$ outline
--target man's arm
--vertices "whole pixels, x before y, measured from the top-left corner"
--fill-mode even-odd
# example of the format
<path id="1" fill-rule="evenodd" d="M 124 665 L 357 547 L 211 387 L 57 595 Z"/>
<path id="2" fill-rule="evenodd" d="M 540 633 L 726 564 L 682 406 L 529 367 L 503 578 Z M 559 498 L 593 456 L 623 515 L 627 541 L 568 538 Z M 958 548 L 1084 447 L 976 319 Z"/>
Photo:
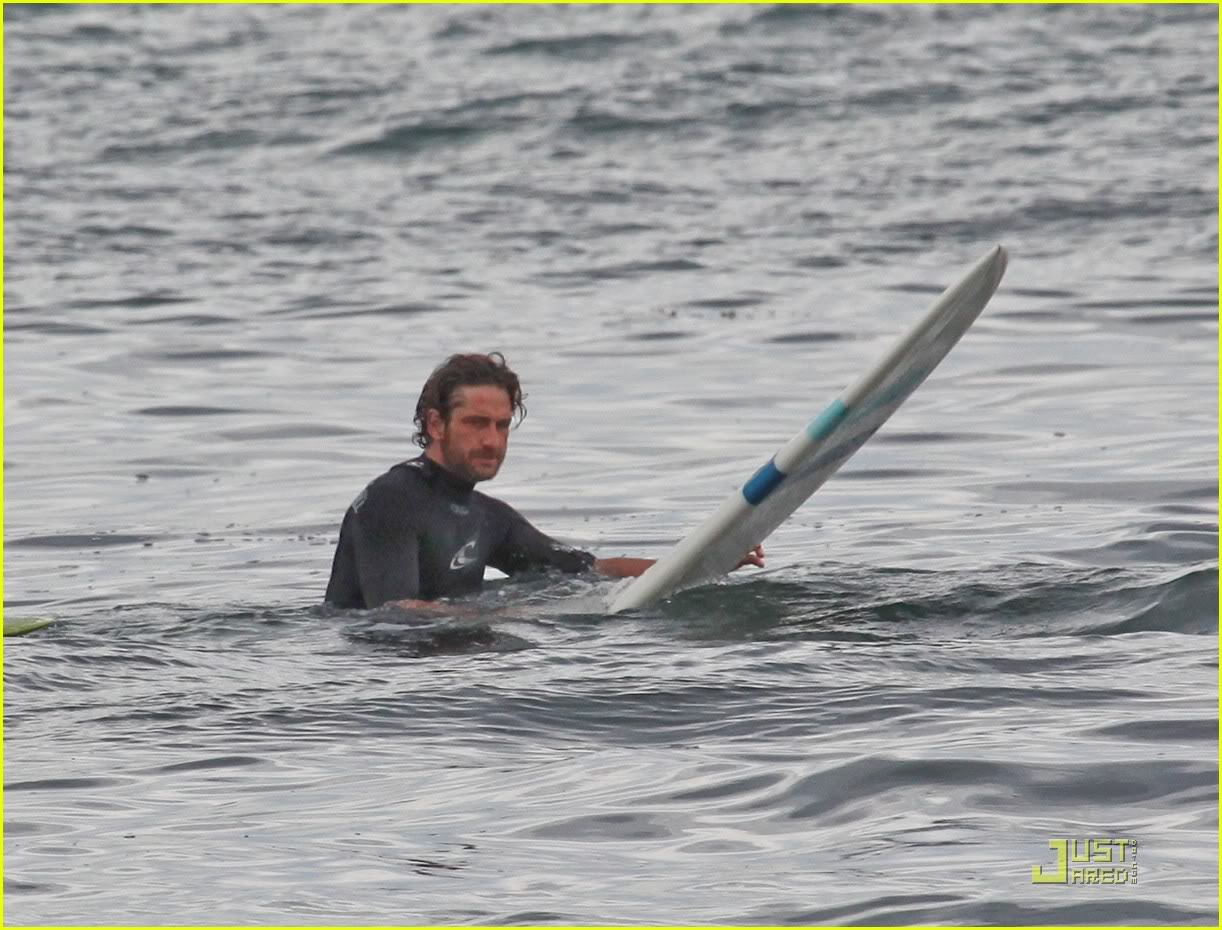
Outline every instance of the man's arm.
<path id="1" fill-rule="evenodd" d="M 599 574 L 611 578 L 623 578 L 636 577 L 644 573 L 657 560 L 629 557 L 614 557 L 616 558 L 595 559 L 593 567 Z"/>
<path id="2" fill-rule="evenodd" d="M 385 606 L 416 610 L 423 610 L 441 613 L 453 613 L 453 608 L 448 604 L 416 599 L 399 599 L 384 602 L 381 606 Z"/>
<path id="3" fill-rule="evenodd" d="M 606 577 L 615 578 L 637 577 L 645 572 L 656 560 L 628 557 L 619 557 L 604 559 L 596 559 L 593 564 L 595 570 Z M 764 567 L 764 553 L 761 544 L 756 546 L 746 554 L 735 568 L 739 568 L 749 565 Z"/>
<path id="4" fill-rule="evenodd" d="M 509 574 L 531 567 L 539 568 L 554 567 L 570 573 L 592 568 L 601 575 L 611 578 L 627 578 L 641 576 L 656 560 L 632 557 L 596 558 L 588 553 L 572 549 L 543 534 L 515 510 L 502 502 L 496 503 L 503 508 L 510 527 L 506 541 L 494 554 L 490 565 Z M 751 565 L 764 567 L 763 546 L 757 545 L 745 555 L 736 568 Z"/>
<path id="5" fill-rule="evenodd" d="M 490 499 L 504 525 L 504 535 L 501 543 L 493 550 L 489 563 L 493 567 L 510 575 L 523 571 L 555 569 L 572 574 L 583 572 L 593 566 L 596 560 L 592 554 L 565 545 L 541 532 L 513 508 L 501 501 Z"/>
<path id="6" fill-rule="evenodd" d="M 354 550 L 358 580 L 365 606 L 372 609 L 390 602 L 413 602 L 419 592 L 419 557 L 417 531 L 408 518 L 406 503 L 402 495 L 387 487 L 379 487 L 376 483 L 370 486 L 368 494 L 354 506 Z"/>

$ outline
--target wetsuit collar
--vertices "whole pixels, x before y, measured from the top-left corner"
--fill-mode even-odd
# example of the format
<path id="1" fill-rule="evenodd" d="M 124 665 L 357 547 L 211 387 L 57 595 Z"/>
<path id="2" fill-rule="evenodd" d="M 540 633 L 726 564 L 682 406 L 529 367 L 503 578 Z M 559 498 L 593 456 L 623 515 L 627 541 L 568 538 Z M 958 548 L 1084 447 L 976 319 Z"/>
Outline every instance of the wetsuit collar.
<path id="1" fill-rule="evenodd" d="M 469 494 L 474 488 L 474 483 L 461 478 L 423 454 L 414 461 L 421 462 L 426 474 L 432 480 L 438 483 L 445 489 L 455 494 L 464 495 Z"/>

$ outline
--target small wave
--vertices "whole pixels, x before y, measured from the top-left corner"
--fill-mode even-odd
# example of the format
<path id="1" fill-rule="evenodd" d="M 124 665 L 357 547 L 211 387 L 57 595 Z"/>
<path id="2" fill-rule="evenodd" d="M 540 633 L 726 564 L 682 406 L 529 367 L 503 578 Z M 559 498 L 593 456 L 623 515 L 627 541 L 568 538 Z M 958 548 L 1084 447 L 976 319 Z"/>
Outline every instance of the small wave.
<path id="1" fill-rule="evenodd" d="M 38 535 L 12 538 L 5 541 L 6 546 L 18 548 L 92 549 L 142 544 L 164 538 L 159 535 L 108 533 L 68 533 L 64 534 Z"/>
<path id="2" fill-rule="evenodd" d="M 1131 95 L 1103 96 L 1086 95 L 1069 99 L 1045 102 L 1027 106 L 1017 105 L 1010 115 L 1019 122 L 1029 125 L 1044 127 L 1061 120 L 1071 121 L 1075 126 L 1092 116 L 1129 112 L 1142 113 L 1159 109 L 1163 104 L 1156 98 Z"/>
<path id="3" fill-rule="evenodd" d="M 223 439 L 238 442 L 255 442 L 312 439 L 358 435 L 368 432 L 362 429 L 334 424 L 309 423 L 278 424 L 219 431 L 215 435 Z"/>
<path id="4" fill-rule="evenodd" d="M 151 357 L 167 361 L 183 361 L 187 362 L 202 361 L 210 361 L 214 362 L 252 359 L 269 357 L 270 353 L 258 350 L 248 349 L 232 349 L 219 348 L 180 350 L 151 353 Z"/>
<path id="5" fill-rule="evenodd" d="M 439 304 L 420 302 L 407 302 L 371 307 L 352 307 L 334 308 L 326 310 L 304 313 L 297 310 L 279 310 L 271 312 L 278 314 L 288 314 L 299 318 L 315 320 L 328 319 L 342 319 L 372 316 L 377 317 L 412 317 L 422 314 L 443 312 L 447 309 Z"/>
<path id="6" fill-rule="evenodd" d="M 434 30 L 432 37 L 437 40 L 446 40 L 466 38 L 482 34 L 483 30 L 474 25 L 464 16 L 463 18 L 453 17 L 446 21 L 444 25 Z"/>
<path id="7" fill-rule="evenodd" d="M 53 896 L 60 896 L 72 894 L 75 889 L 69 885 L 56 883 L 27 881 L 10 878 L 6 876 L 3 882 L 4 894 L 16 896 L 33 894 Z"/>
<path id="8" fill-rule="evenodd" d="M 491 56 L 517 55 L 526 56 L 539 56 L 574 61 L 602 61 L 608 56 L 637 45 L 661 46 L 672 45 L 676 42 L 675 34 L 667 32 L 656 32 L 639 34 L 603 32 L 582 35 L 532 38 L 520 39 L 490 47 L 484 53 Z"/>
<path id="9" fill-rule="evenodd" d="M 111 332 L 107 328 L 84 323 L 72 323 L 49 320 L 45 321 L 22 323 L 5 323 L 4 328 L 5 332 L 17 333 L 26 332 L 42 335 L 98 335 Z"/>
<path id="10" fill-rule="evenodd" d="M 705 126 L 706 122 L 701 118 L 660 114 L 655 116 L 637 115 L 628 115 L 594 107 L 583 106 L 565 122 L 567 128 L 581 134 L 601 136 L 623 134 L 654 133 L 669 133 L 692 126 Z"/>
<path id="11" fill-rule="evenodd" d="M 997 442 L 1005 438 L 996 434 L 936 431 L 909 431 L 891 430 L 880 434 L 872 440 L 877 445 L 919 445 L 949 443 L 958 444 L 968 442 Z"/>
<path id="12" fill-rule="evenodd" d="M 654 331 L 629 334 L 625 338 L 631 341 L 640 341 L 651 342 L 670 341 L 691 338 L 694 334 L 689 332 L 677 331 Z"/>
<path id="13" fill-rule="evenodd" d="M 426 121 L 400 125 L 389 129 L 374 138 L 348 143 L 334 148 L 329 152 L 333 156 L 391 156 L 412 155 L 432 149 L 467 144 L 477 140 L 497 129 L 509 128 L 503 119 L 498 125 L 471 125 L 458 123 Z"/>
<path id="14" fill-rule="evenodd" d="M 159 239 L 171 238 L 176 234 L 171 230 L 158 227 L 145 226 L 137 224 L 125 224 L 117 226 L 108 226 L 96 224 L 90 224 L 79 227 L 78 231 L 83 234 L 103 239 L 110 238 L 120 238 L 139 237 Z"/>
<path id="15" fill-rule="evenodd" d="M 1092 195 L 1075 198 L 1041 196 L 1007 214 L 986 213 L 948 220 L 905 221 L 889 224 L 885 228 L 898 242 L 911 243 L 955 241 L 974 244 L 982 240 L 996 240 L 1023 231 L 1039 230 L 1046 234 L 1050 228 L 1063 225 L 1076 228 L 1085 223 L 1108 223 L 1133 219 L 1200 218 L 1212 215 L 1210 204 L 1216 201 L 1216 194 L 1194 187 L 1182 187 L 1156 191 L 1135 189 L 1131 197 Z M 895 245 L 896 250 L 907 247 Z"/>
<path id="16" fill-rule="evenodd" d="M 804 332 L 783 334 L 771 337 L 765 340 L 769 343 L 786 345 L 799 344 L 817 344 L 842 341 L 854 338 L 850 334 L 837 332 L 820 331 Z"/>
<path id="17" fill-rule="evenodd" d="M 1048 288 L 1015 287 L 1009 288 L 1002 287 L 999 292 L 1011 295 L 1030 298 L 1056 300 L 1077 298 L 1080 293 L 1062 289 Z"/>
<path id="18" fill-rule="evenodd" d="M 127 325 L 164 325 L 170 327 L 179 327 L 190 328 L 231 324 L 236 322 L 234 318 L 216 314 L 180 314 L 167 316 L 134 318 L 127 321 Z"/>
<path id="19" fill-rule="evenodd" d="M 526 836 L 570 842 L 591 841 L 601 843 L 609 841 L 645 842 L 674 838 L 683 834 L 681 822 L 687 818 L 668 816 L 661 812 L 624 811 L 581 815 L 534 826 L 523 832 Z"/>
<path id="20" fill-rule="evenodd" d="M 1102 725 L 1089 729 L 1089 734 L 1101 737 L 1126 741 L 1180 744 L 1187 742 L 1213 743 L 1218 739 L 1218 718 L 1206 719 L 1160 717 L 1161 718 Z"/>
<path id="21" fill-rule="evenodd" d="M 752 811 L 793 830 L 795 820 L 817 819 L 825 823 L 834 822 L 869 803 L 880 803 L 885 795 L 919 786 L 924 791 L 974 785 L 979 803 L 989 804 L 989 795 L 1020 798 L 1043 810 L 1071 807 L 1096 798 L 1102 790 L 1111 798 L 1132 803 L 1157 800 L 1173 792 L 1204 788 L 1216 782 L 1216 767 L 1207 763 L 1172 763 L 1127 761 L 1123 768 L 1110 761 L 1068 767 L 1059 762 L 1048 764 L 988 760 L 970 757 L 950 757 L 915 759 L 876 755 L 821 769 L 768 795 L 727 807 L 733 811 Z"/>
<path id="22" fill-rule="evenodd" d="M 193 302 L 195 298 L 167 292 L 152 292 L 121 297 L 75 300 L 64 305 L 74 309 L 102 309 L 116 307 L 139 309 L 187 303 Z"/>
<path id="23" fill-rule="evenodd" d="M 1144 314 L 1134 315 L 1127 318 L 1128 322 L 1140 325 L 1171 325 L 1185 323 L 1204 323 L 1212 327 L 1216 327 L 1219 315 L 1215 312 L 1206 313 L 1178 313 Z"/>
<path id="24" fill-rule="evenodd" d="M 639 261 L 589 268 L 583 271 L 565 272 L 546 272 L 538 276 L 546 279 L 576 282 L 637 278 L 659 273 L 700 271 L 707 267 L 702 263 L 686 259 L 672 259 L 653 261 Z"/>
<path id="25" fill-rule="evenodd" d="M 775 124 L 792 125 L 795 120 L 810 115 L 814 115 L 823 109 L 821 101 L 816 100 L 780 100 L 757 102 L 732 102 L 725 107 L 725 116 L 730 127 L 738 129 L 755 129 Z"/>
<path id="26" fill-rule="evenodd" d="M 54 791 L 80 789 L 93 789 L 106 788 L 131 783 L 132 779 L 109 777 L 77 777 L 73 778 L 52 778 L 15 782 L 9 782 L 4 785 L 5 792 L 28 791 Z"/>
<path id="27" fill-rule="evenodd" d="M 437 620 L 431 618 L 423 621 L 406 616 L 388 619 L 376 612 L 372 615 L 354 614 L 343 620 L 343 636 L 350 643 L 407 658 L 420 658 L 444 655 L 462 655 L 487 652 L 510 652 L 531 648 L 534 644 L 528 640 L 503 630 L 496 629 L 486 620 L 450 619 Z"/>
<path id="28" fill-rule="evenodd" d="M 994 486 L 994 493 L 999 500 L 1021 500 L 1027 503 L 1043 503 L 1062 504 L 1066 501 L 1128 501 L 1142 499 L 1154 501 L 1183 501 L 1197 499 L 1216 500 L 1218 496 L 1218 484 L 1186 479 L 1169 478 L 1160 480 L 1060 481 L 1014 481 L 1000 483 Z"/>
<path id="29" fill-rule="evenodd" d="M 138 415 L 161 417 L 185 417 L 218 416 L 256 412 L 248 409 L 217 407 L 201 405 L 163 405 L 135 409 L 132 412 Z"/>
<path id="30" fill-rule="evenodd" d="M 845 905 L 811 908 L 799 905 L 789 909 L 773 907 L 731 919 L 733 923 L 745 925 L 768 924 L 809 926 L 818 924 L 887 926 L 932 924 L 971 926 L 1133 925 L 1154 926 L 1211 925 L 1216 922 L 1216 912 L 1157 900 L 1092 901 L 1087 903 L 1048 903 L 1033 905 L 1029 899 L 1008 900 L 999 895 L 922 893 L 918 894 L 883 894 Z"/>
<path id="31" fill-rule="evenodd" d="M 891 639 L 907 635 L 936 635 L 970 628 L 991 635 L 1022 638 L 1071 635 L 1109 635 L 1141 631 L 1216 634 L 1217 568 L 1208 566 L 1168 580 L 1116 568 L 1071 569 L 1034 563 L 986 573 L 867 569 L 838 566 L 812 570 L 810 579 L 783 580 L 770 577 L 706 587 L 681 593 L 650 610 L 683 622 L 690 634 L 702 636 L 838 639 L 849 633 Z"/>
<path id="32" fill-rule="evenodd" d="M 814 255 L 802 257 L 795 262 L 796 266 L 801 268 L 822 269 L 830 269 L 843 267 L 849 263 L 843 258 L 838 256 L 825 254 L 823 255 Z"/>
<path id="33" fill-rule="evenodd" d="M 246 129 L 231 130 L 210 130 L 180 139 L 108 146 L 98 153 L 98 158 L 103 161 L 121 161 L 155 159 L 171 156 L 190 155 L 208 152 L 223 152 L 228 150 L 257 147 L 268 143 L 258 131 Z"/>
<path id="34" fill-rule="evenodd" d="M 851 106 L 884 111 L 905 110 L 912 108 L 960 102 L 966 99 L 966 93 L 960 85 L 941 82 L 928 82 L 876 89 L 848 97 L 845 101 Z"/>
<path id="35" fill-rule="evenodd" d="M 825 26 L 830 29 L 834 27 L 837 35 L 856 35 L 863 31 L 887 25 L 889 16 L 882 11 L 855 5 L 825 4 L 779 4 L 754 13 L 745 22 L 727 23 L 719 28 L 723 34 L 734 35 L 745 29 L 774 31 L 786 31 L 796 28 Z"/>
<path id="36" fill-rule="evenodd" d="M 1126 592 L 1128 601 L 1121 619 L 1092 626 L 1081 632 L 1093 634 L 1114 635 L 1139 632 L 1161 631 L 1207 635 L 1218 632 L 1218 571 L 1216 567 L 1198 569 L 1166 582 Z"/>
<path id="37" fill-rule="evenodd" d="M 1077 301 L 1069 306 L 1085 310 L 1118 310 L 1151 309 L 1167 307 L 1207 307 L 1217 309 L 1217 298 L 1179 297 L 1142 297 L 1141 298 L 1115 299 L 1108 301 Z"/>
<path id="38" fill-rule="evenodd" d="M 258 757 L 237 755 L 221 755 L 162 765 L 144 770 L 139 770 L 139 774 L 164 774 L 203 771 L 210 771 L 219 769 L 242 768 L 262 765 L 266 764 L 266 760 Z"/>
<path id="39" fill-rule="evenodd" d="M 40 37 L 45 41 L 52 41 L 72 45 L 85 45 L 98 44 L 109 45 L 130 43 L 135 37 L 135 33 L 116 29 L 102 23 L 85 23 L 76 26 L 66 32 L 58 33 L 49 33 Z"/>
<path id="40" fill-rule="evenodd" d="M 371 84 L 352 84 L 345 85 L 316 87 L 299 91 L 295 90 L 287 91 L 282 95 L 282 99 L 287 102 L 302 101 L 315 104 L 339 102 L 346 103 L 373 96 L 378 96 L 386 92 L 386 88 Z"/>
<path id="41" fill-rule="evenodd" d="M 274 232 L 267 235 L 262 241 L 269 245 L 297 248 L 318 248 L 331 250 L 344 245 L 377 242 L 378 236 L 361 230 L 347 229 L 340 229 L 324 226 L 315 226 L 304 228 L 296 228 Z"/>

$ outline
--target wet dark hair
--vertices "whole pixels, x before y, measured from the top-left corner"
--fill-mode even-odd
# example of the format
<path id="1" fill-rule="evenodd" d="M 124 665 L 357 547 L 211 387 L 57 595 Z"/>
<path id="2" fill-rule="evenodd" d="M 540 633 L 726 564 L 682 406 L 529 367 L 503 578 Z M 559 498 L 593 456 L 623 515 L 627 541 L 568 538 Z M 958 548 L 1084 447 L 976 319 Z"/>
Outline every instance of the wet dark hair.
<path id="1" fill-rule="evenodd" d="M 427 432 L 427 413 L 431 408 L 439 411 L 443 420 L 448 422 L 452 411 L 452 400 L 456 388 L 467 386 L 493 386 L 503 388 L 508 395 L 513 413 L 519 424 L 525 416 L 526 410 L 518 376 L 508 367 L 503 355 L 497 351 L 487 354 L 454 354 L 434 370 L 424 385 L 417 403 L 414 419 L 416 430 L 412 437 L 414 442 L 422 448 L 427 448 L 431 440 Z"/>

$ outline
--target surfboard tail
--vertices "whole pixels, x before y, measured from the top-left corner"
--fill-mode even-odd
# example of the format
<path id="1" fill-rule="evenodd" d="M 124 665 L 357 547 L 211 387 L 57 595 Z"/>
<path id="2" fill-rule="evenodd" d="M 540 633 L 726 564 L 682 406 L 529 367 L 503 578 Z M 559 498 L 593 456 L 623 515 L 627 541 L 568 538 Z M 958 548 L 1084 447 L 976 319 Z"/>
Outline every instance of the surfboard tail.
<path id="1" fill-rule="evenodd" d="M 723 501 L 720 507 L 700 525 L 631 584 L 619 592 L 610 605 L 609 612 L 613 614 L 643 606 L 665 596 L 684 584 L 684 571 L 690 572 L 699 562 L 700 556 L 741 522 L 753 508 L 741 492 L 736 492 Z"/>

